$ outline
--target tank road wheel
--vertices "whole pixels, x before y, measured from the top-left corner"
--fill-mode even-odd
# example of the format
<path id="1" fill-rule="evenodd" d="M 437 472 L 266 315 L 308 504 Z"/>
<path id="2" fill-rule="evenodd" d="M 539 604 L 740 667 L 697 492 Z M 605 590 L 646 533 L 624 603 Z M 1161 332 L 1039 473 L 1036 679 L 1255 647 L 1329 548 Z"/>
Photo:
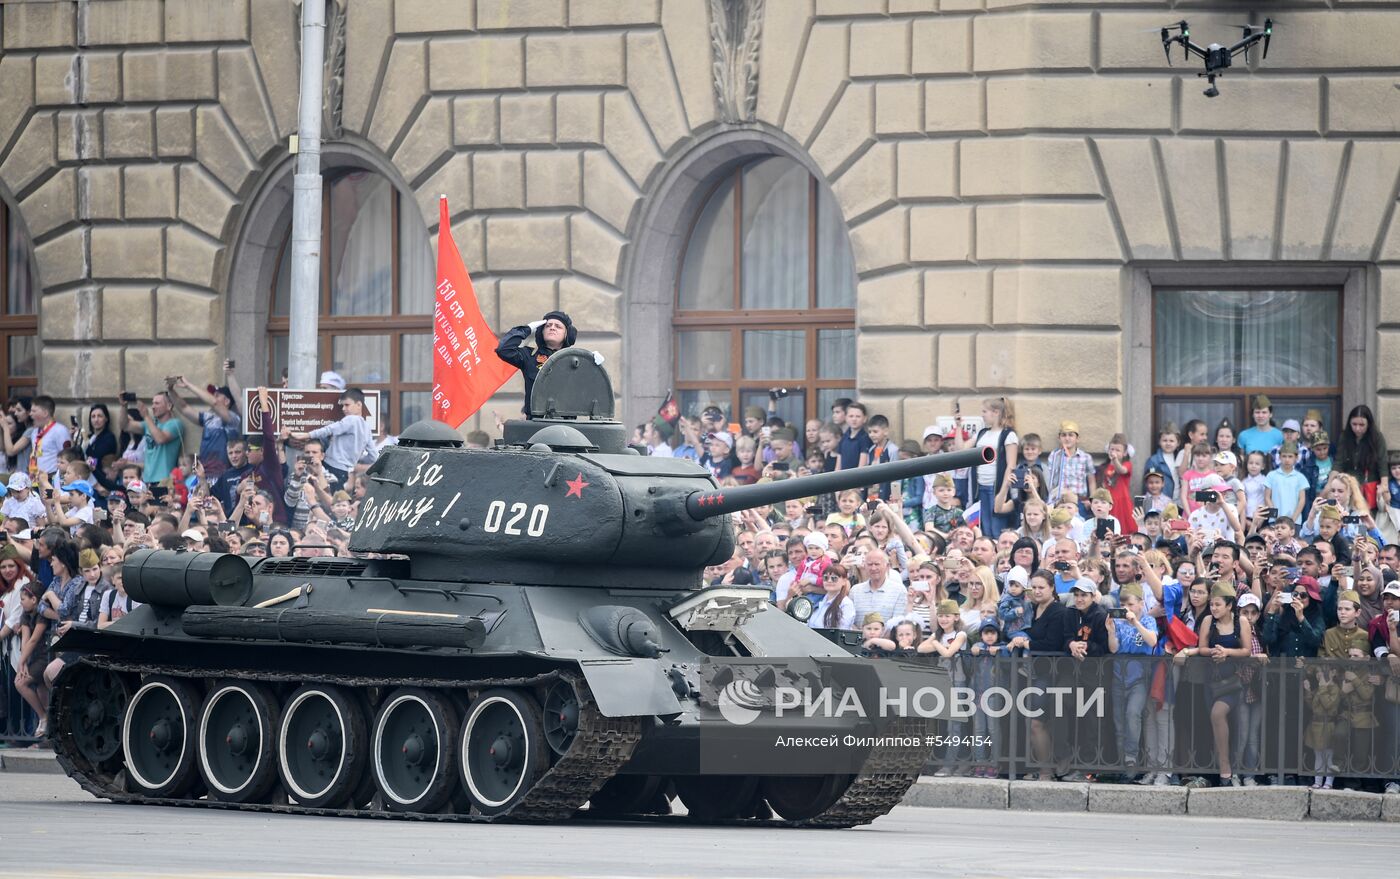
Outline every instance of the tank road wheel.
<path id="1" fill-rule="evenodd" d="M 551 750 L 557 755 L 561 756 L 567 752 L 577 732 L 580 706 L 572 685 L 566 681 L 559 681 L 552 686 L 545 696 L 544 707 L 544 733 Z"/>
<path id="2" fill-rule="evenodd" d="M 274 746 L 277 723 L 277 702 L 267 686 L 253 682 L 229 680 L 219 682 L 206 697 L 200 716 L 197 753 L 200 772 L 206 783 L 211 797 L 220 801 L 241 803 L 262 802 L 277 779 L 277 763 Z"/>
<path id="3" fill-rule="evenodd" d="M 497 815 L 507 812 L 524 797 L 548 768 L 548 747 L 542 730 L 540 710 L 534 700 L 525 694 L 510 689 L 493 689 L 484 692 L 470 707 L 462 731 L 459 766 L 464 787 L 473 805 L 484 815 Z"/>
<path id="4" fill-rule="evenodd" d="M 438 694 L 417 688 L 403 688 L 394 691 L 383 703 L 374 724 L 373 759 L 373 774 L 379 790 L 384 794 L 384 806 L 393 811 L 431 812 L 439 809 L 449 798 L 455 783 L 456 713 L 451 703 Z"/>
<path id="5" fill-rule="evenodd" d="M 802 821 L 815 817 L 828 809 L 837 802 L 850 785 L 853 775 L 826 775 L 822 776 L 770 776 L 763 779 L 760 786 L 761 794 L 781 817 L 790 821 Z"/>
<path id="6" fill-rule="evenodd" d="M 368 754 L 365 714 L 360 700 L 340 687 L 308 683 L 293 693 L 284 711 L 277 739 L 278 769 L 289 794 L 298 804 L 311 808 L 338 807 L 349 799 L 362 779 Z"/>
<path id="7" fill-rule="evenodd" d="M 758 783 L 757 778 L 750 776 L 713 776 L 678 776 L 673 779 L 677 794 L 691 817 L 701 821 L 715 821 L 750 816 Z"/>
<path id="8" fill-rule="evenodd" d="M 61 699 L 71 707 L 70 729 L 73 743 L 79 754 L 97 769 L 117 763 L 122 752 L 122 738 L 123 716 L 131 696 L 131 691 L 125 680 L 115 672 L 82 664 L 64 670 L 53 701 Z"/>
<path id="9" fill-rule="evenodd" d="M 128 776 L 135 791 L 152 797 L 175 798 L 187 792 L 196 779 L 194 731 L 196 727 L 197 707 L 201 700 L 190 682 L 177 678 L 158 676 L 147 679 L 131 698 L 122 727 L 122 742 Z"/>

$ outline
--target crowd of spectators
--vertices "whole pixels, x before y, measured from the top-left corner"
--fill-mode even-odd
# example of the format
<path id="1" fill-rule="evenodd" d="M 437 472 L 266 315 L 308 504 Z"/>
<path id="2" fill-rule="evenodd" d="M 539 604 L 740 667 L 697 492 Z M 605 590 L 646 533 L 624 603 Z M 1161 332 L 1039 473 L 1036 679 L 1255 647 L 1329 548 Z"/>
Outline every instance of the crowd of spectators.
<path id="1" fill-rule="evenodd" d="M 923 655 L 954 662 L 955 681 L 974 683 L 985 658 L 1012 655 L 1055 658 L 1108 671 L 1079 672 L 1077 681 L 1107 688 L 1114 716 L 1093 744 L 1095 754 L 1112 753 L 1137 783 L 1254 786 L 1263 775 L 1263 669 L 1271 658 L 1331 659 L 1340 663 L 1308 671 L 1294 701 L 1272 699 L 1300 729 L 1315 771 L 1300 781 L 1323 789 L 1339 783 L 1400 793 L 1400 606 L 1400 456 L 1389 454 L 1369 407 L 1351 409 L 1334 444 L 1318 411 L 1275 426 L 1270 400 L 1253 399 L 1253 426 L 1164 425 L 1144 463 L 1121 432 L 1099 450 L 1084 449 L 1074 420 L 1059 422 L 1049 442 L 1017 425 L 1010 399 L 986 399 L 977 430 L 955 417 L 949 430 L 929 425 L 917 440 L 891 437 L 889 419 L 848 398 L 836 401 L 828 419 L 791 425 L 760 407 L 749 407 L 735 425 L 715 405 L 672 422 L 660 417 L 638 427 L 634 439 L 653 455 L 693 458 L 724 486 L 773 481 L 980 446 L 996 448 L 996 463 L 798 500 L 735 514 L 736 548 L 732 559 L 704 571 L 705 583 L 766 585 L 779 608 L 804 595 L 816 605 L 807 623 L 814 628 L 857 631 L 871 655 Z M 1030 732 L 1034 752 L 1052 764 L 1057 751 L 1048 724 L 1034 721 Z M 1184 747 L 1209 773 L 1173 774 Z M 1347 778 L 1348 761 L 1369 760 L 1372 779 Z M 973 752 L 961 772 L 995 773 Z M 1374 781 L 1376 765 L 1394 772 L 1389 780 Z"/>
<path id="2" fill-rule="evenodd" d="M 366 487 L 363 474 L 379 450 L 364 418 L 365 395 L 331 371 L 321 374 L 320 388 L 340 392 L 340 418 L 310 432 L 274 431 L 273 418 L 263 418 L 261 434 L 245 435 L 240 402 L 244 396 L 226 362 L 222 385 L 200 385 L 181 376 L 167 377 L 166 387 L 144 400 L 124 392 L 116 417 L 103 402 L 82 406 L 66 419 L 49 396 L 9 399 L 0 423 L 4 452 L 0 468 L 0 739 L 44 735 L 48 692 L 66 657 L 50 654 L 49 644 L 71 628 L 104 628 L 137 606 L 123 589 L 122 562 L 127 555 L 143 548 L 237 553 L 249 557 L 348 555 L 349 534 Z M 267 388 L 259 388 L 253 404 L 272 411 Z M 482 448 L 489 442 L 483 433 L 469 439 Z"/>

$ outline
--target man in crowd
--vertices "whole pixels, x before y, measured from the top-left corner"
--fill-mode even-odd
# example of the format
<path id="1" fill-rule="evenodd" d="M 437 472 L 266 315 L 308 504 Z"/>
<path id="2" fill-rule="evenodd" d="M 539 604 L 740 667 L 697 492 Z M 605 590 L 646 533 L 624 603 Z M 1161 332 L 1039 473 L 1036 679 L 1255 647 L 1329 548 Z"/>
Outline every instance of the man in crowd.
<path id="1" fill-rule="evenodd" d="M 852 587 L 850 595 L 856 610 L 855 618 L 860 621 L 867 613 L 878 612 L 886 619 L 891 619 L 904 613 L 906 602 L 906 591 L 902 580 L 897 573 L 891 571 L 888 556 L 884 551 L 877 549 L 867 553 L 864 558 L 866 580 Z"/>

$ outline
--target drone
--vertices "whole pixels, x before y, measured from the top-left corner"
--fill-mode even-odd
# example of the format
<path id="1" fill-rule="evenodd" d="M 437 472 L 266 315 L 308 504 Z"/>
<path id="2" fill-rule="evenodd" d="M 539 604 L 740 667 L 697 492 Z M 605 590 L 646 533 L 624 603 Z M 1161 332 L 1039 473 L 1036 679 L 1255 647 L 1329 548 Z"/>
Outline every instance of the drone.
<path id="1" fill-rule="evenodd" d="M 1192 53 L 1204 60 L 1205 71 L 1196 75 L 1208 77 L 1208 88 L 1202 93 L 1209 98 L 1217 97 L 1220 93 L 1215 81 L 1227 68 L 1231 67 L 1233 57 L 1243 53 L 1248 64 L 1250 49 L 1258 42 L 1263 41 L 1263 57 L 1266 58 L 1272 34 L 1273 19 L 1266 19 L 1261 30 L 1250 24 L 1235 25 L 1243 30 L 1243 38 L 1230 47 L 1215 43 L 1203 48 L 1191 40 L 1188 22 L 1183 20 L 1174 25 L 1161 28 L 1160 35 L 1169 66 L 1171 65 L 1171 45 L 1178 42 L 1182 45 L 1185 59 L 1190 60 Z M 1180 32 L 1172 36 L 1173 31 Z"/>

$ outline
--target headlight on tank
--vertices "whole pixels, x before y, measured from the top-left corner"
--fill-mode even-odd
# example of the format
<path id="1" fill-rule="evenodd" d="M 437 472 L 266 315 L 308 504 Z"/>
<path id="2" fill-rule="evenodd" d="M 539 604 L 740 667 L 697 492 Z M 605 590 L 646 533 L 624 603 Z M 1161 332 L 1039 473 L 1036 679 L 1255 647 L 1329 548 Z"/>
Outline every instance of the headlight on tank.
<path id="1" fill-rule="evenodd" d="M 787 613 L 796 619 L 801 622 L 807 622 L 815 610 L 816 604 L 812 599 L 806 596 L 799 596 L 789 601 L 787 608 Z"/>

